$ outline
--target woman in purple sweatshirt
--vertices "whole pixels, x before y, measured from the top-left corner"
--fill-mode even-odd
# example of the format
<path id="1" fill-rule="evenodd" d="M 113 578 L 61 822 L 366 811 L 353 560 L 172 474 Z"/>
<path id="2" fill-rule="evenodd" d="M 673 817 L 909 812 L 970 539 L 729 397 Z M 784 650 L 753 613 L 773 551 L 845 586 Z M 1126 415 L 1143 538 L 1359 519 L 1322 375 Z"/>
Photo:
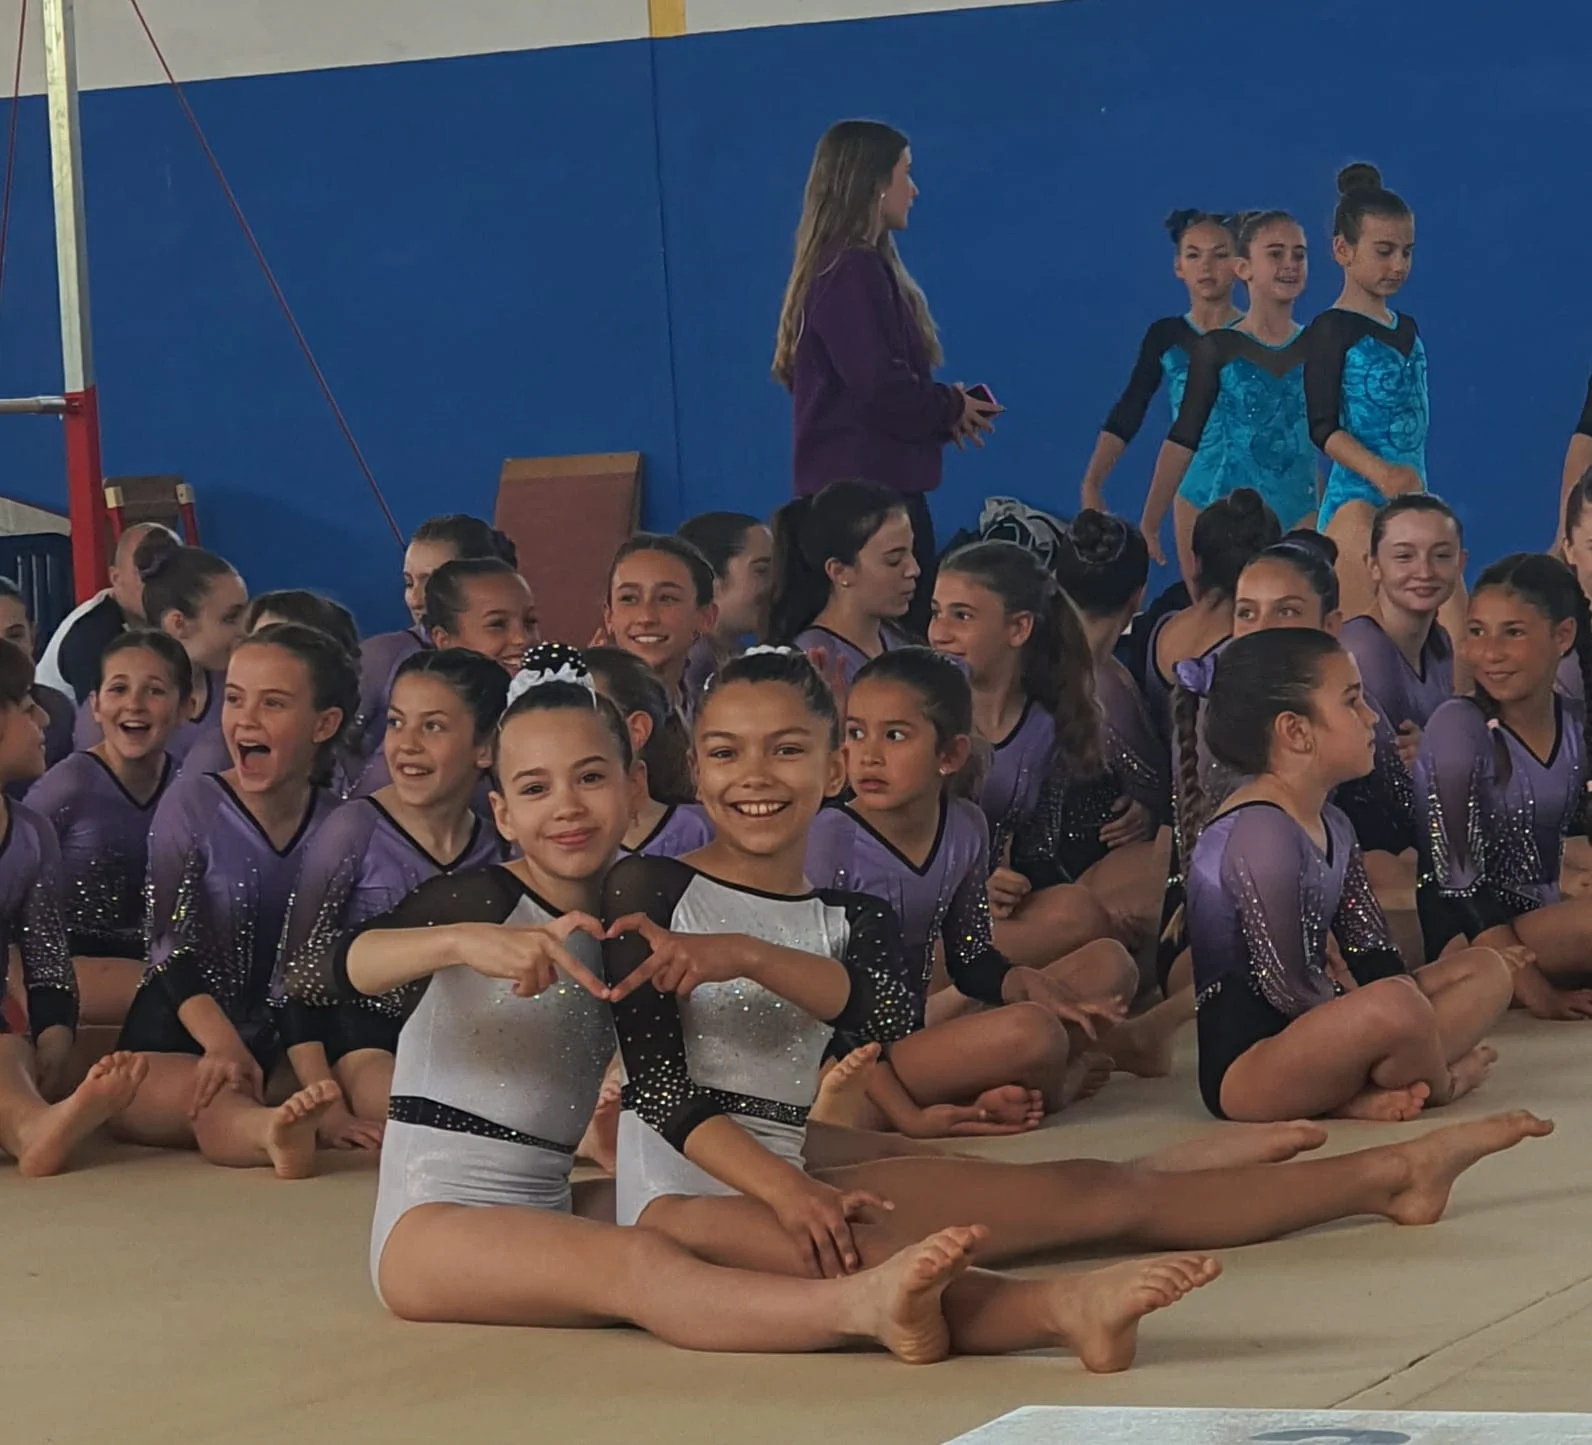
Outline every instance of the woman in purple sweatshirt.
<path id="1" fill-rule="evenodd" d="M 906 499 L 922 571 L 914 627 L 926 624 L 936 550 L 925 495 L 940 484 L 945 442 L 980 441 L 999 407 L 961 388 L 933 381 L 932 371 L 944 358 L 925 298 L 900 261 L 892 234 L 905 229 L 915 195 L 907 137 L 886 125 L 865 121 L 843 121 L 831 127 L 818 144 L 811 167 L 778 329 L 773 372 L 793 395 L 793 467 L 795 496 L 811 496 L 833 481 L 863 479 L 890 488 Z"/>

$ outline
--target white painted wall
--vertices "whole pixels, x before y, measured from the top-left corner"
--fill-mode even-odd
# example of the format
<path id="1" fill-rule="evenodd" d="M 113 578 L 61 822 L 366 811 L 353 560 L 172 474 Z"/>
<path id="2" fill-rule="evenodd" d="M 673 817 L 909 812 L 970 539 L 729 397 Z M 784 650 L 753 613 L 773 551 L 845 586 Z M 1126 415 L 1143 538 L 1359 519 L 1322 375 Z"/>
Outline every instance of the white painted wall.
<path id="1" fill-rule="evenodd" d="M 353 66 L 642 38 L 649 34 L 648 0 L 139 0 L 146 16 L 179 81 Z M 1043 0 L 685 0 L 687 33 L 985 7 Z M 163 78 L 128 0 L 75 0 L 80 85 L 87 90 L 159 83 Z M 43 0 L 29 0 L 28 36 L 25 47 L 24 93 L 35 94 L 43 89 L 43 54 L 39 23 Z M 21 0 L 0 0 L 0 90 L 8 95 Z"/>

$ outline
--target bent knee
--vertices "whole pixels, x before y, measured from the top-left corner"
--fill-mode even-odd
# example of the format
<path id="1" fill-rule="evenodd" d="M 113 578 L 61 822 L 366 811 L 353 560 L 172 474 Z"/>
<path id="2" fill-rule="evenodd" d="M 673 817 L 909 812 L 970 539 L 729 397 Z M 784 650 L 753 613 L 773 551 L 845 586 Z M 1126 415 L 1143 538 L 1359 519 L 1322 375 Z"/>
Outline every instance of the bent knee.
<path id="1" fill-rule="evenodd" d="M 1055 1015 L 1042 1005 L 1024 1001 L 1005 1006 L 998 1011 L 1005 1030 L 1005 1036 L 1002 1041 L 1001 1056 L 1020 1069 L 1047 1066 L 1066 1059 L 1069 1047 L 1065 1027 Z"/>
<path id="2" fill-rule="evenodd" d="M 1423 1034 L 1435 1028 L 1435 1016 L 1430 1002 L 1413 979 L 1407 976 L 1397 976 L 1378 980 L 1362 987 L 1354 993 L 1361 1016 L 1361 1026 L 1374 1035 L 1393 1041 Z"/>

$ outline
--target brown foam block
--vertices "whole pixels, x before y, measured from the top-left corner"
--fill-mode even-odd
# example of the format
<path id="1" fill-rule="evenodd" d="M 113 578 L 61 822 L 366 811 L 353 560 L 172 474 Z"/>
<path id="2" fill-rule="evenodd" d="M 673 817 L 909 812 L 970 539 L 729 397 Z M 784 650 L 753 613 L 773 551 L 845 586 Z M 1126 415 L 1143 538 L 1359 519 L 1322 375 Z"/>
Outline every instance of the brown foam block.
<path id="1" fill-rule="evenodd" d="M 638 452 L 505 460 L 500 479 L 494 524 L 516 543 L 521 571 L 535 592 L 544 638 L 585 647 L 601 623 L 601 608 L 610 564 L 619 544 L 636 530 L 640 508 L 642 460 Z"/>

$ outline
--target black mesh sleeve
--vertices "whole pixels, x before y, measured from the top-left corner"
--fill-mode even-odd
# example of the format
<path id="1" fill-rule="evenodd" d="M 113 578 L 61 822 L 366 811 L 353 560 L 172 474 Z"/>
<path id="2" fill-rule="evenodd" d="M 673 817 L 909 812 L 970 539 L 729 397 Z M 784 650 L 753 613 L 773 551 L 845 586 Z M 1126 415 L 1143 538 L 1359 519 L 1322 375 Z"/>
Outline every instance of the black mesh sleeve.
<path id="1" fill-rule="evenodd" d="M 1356 338 L 1350 330 L 1345 312 L 1330 310 L 1320 314 L 1308 328 L 1308 344 L 1304 378 L 1307 416 L 1311 440 L 1318 449 L 1323 449 L 1331 436 L 1341 429 L 1342 374 L 1345 354 Z"/>
<path id="2" fill-rule="evenodd" d="M 678 1000 L 647 984 L 612 1006 L 626 1078 L 621 1101 L 681 1153 L 690 1134 L 707 1119 L 727 1112 L 711 1092 L 698 1086 L 690 1077 Z M 609 873 L 604 888 L 602 914 L 605 925 L 635 913 L 644 914 L 661 928 L 671 929 L 676 909 L 695 876 L 694 870 L 674 859 L 634 856 L 621 860 Z M 610 984 L 618 984 L 650 957 L 650 947 L 639 934 L 626 934 L 603 944 L 604 971 Z"/>
<path id="3" fill-rule="evenodd" d="M 1191 348 L 1187 383 L 1180 408 L 1168 436 L 1169 441 L 1191 452 L 1198 450 L 1208 421 L 1220 391 L 1223 360 L 1216 337 L 1219 333 L 1201 337 Z"/>
<path id="4" fill-rule="evenodd" d="M 330 966 L 341 998 L 360 997 L 360 992 L 348 978 L 347 953 L 355 938 L 372 931 L 430 927 L 462 923 L 503 924 L 526 893 L 515 877 L 502 866 L 428 879 L 387 912 L 366 920 L 342 936 L 335 945 Z"/>
<path id="5" fill-rule="evenodd" d="M 1182 317 L 1161 319 L 1152 324 L 1143 338 L 1135 364 L 1126 388 L 1113 407 L 1100 430 L 1117 437 L 1126 444 L 1131 442 L 1141 428 L 1149 406 L 1162 381 L 1162 357 L 1169 348 L 1181 342 L 1192 330 Z"/>

